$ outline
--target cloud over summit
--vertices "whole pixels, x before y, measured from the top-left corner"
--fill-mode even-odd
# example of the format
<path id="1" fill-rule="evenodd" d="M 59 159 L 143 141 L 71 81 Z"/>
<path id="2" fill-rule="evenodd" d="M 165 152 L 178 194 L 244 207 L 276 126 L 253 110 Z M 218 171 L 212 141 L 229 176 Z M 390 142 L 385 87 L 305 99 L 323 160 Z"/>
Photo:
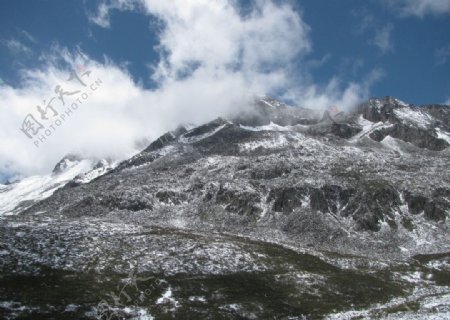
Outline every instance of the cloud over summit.
<path id="1" fill-rule="evenodd" d="M 145 88 L 135 82 L 127 71 L 106 58 L 102 61 L 91 61 L 89 65 L 92 77 L 102 79 L 102 85 L 40 148 L 36 148 L 19 129 L 24 117 L 45 99 L 50 99 L 56 85 L 66 82 L 71 69 L 79 64 L 82 59 L 74 50 L 56 47 L 44 59 L 45 63 L 32 70 L 23 70 L 23 83 L 19 88 L 0 83 L 1 112 L 5 115 L 1 118 L 0 171 L 8 170 L 28 174 L 48 172 L 61 157 L 70 152 L 81 152 L 91 156 L 125 158 L 134 152 L 135 141 L 143 137 L 153 139 L 183 122 L 199 123 L 242 110 L 255 95 L 275 95 L 292 101 L 296 104 L 309 107 L 325 107 L 337 103 L 344 108 L 353 105 L 368 95 L 371 84 L 382 75 L 382 71 L 375 70 L 359 83 L 344 84 L 335 76 L 324 86 L 314 84 L 307 68 L 303 66 L 313 46 L 310 34 L 311 29 L 303 20 L 302 13 L 289 2 L 255 1 L 245 11 L 234 1 L 219 0 L 215 1 L 198 0 L 150 1 L 118 0 L 104 2 L 98 7 L 96 14 L 90 15 L 90 21 L 103 28 L 108 28 L 115 22 L 110 20 L 112 11 L 132 10 L 159 21 L 158 45 L 155 49 L 160 58 L 152 67 L 148 75 L 157 85 L 153 88 Z M 67 65 L 64 69 L 54 57 L 63 57 Z"/>

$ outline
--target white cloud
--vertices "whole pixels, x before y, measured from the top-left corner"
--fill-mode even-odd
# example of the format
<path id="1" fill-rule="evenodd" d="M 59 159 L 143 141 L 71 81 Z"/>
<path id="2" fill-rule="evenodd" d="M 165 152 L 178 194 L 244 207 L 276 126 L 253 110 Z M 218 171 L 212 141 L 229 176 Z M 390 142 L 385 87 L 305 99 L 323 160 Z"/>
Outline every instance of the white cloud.
<path id="1" fill-rule="evenodd" d="M 107 2 L 99 7 L 98 16 L 91 17 L 93 22 L 108 27 L 111 10 L 138 10 L 160 20 L 163 26 L 159 36 L 159 62 L 155 65 L 151 75 L 158 84 L 156 89 L 146 89 L 135 83 L 126 71 L 109 61 L 101 62 L 92 61 L 90 67 L 92 79 L 100 78 L 103 82 L 100 88 L 96 91 L 38 149 L 19 129 L 25 116 L 31 112 L 36 112 L 35 105 L 42 105 L 42 100 L 51 98 L 56 85 L 61 84 L 66 91 L 77 89 L 67 83 L 69 68 L 62 69 L 55 56 L 62 56 L 72 68 L 81 63 L 81 57 L 72 55 L 67 50 L 57 49 L 55 54 L 45 57 L 48 64 L 36 70 L 23 71 L 23 82 L 20 87 L 12 87 L 0 83 L 0 110 L 2 114 L 0 121 L 0 172 L 9 167 L 24 174 L 29 174 L 48 171 L 67 152 L 79 152 L 100 157 L 111 156 L 123 158 L 133 152 L 133 145 L 136 140 L 143 137 L 153 139 L 183 122 L 198 123 L 241 111 L 255 95 L 274 94 L 292 100 L 299 105 L 310 107 L 327 107 L 336 103 L 343 109 L 348 108 L 367 97 L 370 85 L 381 76 L 381 72 L 376 70 L 358 84 L 351 83 L 346 85 L 334 77 L 324 88 L 313 84 L 305 66 L 309 64 L 305 57 L 311 51 L 312 45 L 309 36 L 309 27 L 303 21 L 300 13 L 287 3 L 277 4 L 269 0 L 257 1 L 244 17 L 234 1 L 185 0 L 137 2 L 121 0 Z"/>
<path id="2" fill-rule="evenodd" d="M 24 81 L 20 88 L 14 88 L 5 84 L 0 85 L 1 112 L 0 125 L 2 129 L 0 133 L 0 172 L 6 167 L 11 168 L 7 171 L 13 171 L 29 174 L 49 171 L 59 158 L 70 152 L 81 152 L 102 157 L 108 155 L 119 156 L 131 152 L 134 137 L 139 134 L 138 128 L 131 115 L 133 107 L 119 108 L 120 104 L 129 105 L 139 90 L 126 74 L 114 66 L 97 64 L 90 67 L 92 79 L 102 78 L 104 84 L 52 133 L 40 147 L 36 148 L 32 140 L 28 139 L 20 129 L 25 116 L 30 113 L 41 123 L 46 124 L 51 122 L 41 120 L 35 107 L 43 104 L 43 100 L 49 101 L 54 94 L 54 87 L 59 84 L 67 91 L 77 91 L 81 86 L 75 87 L 75 83 L 66 82 L 70 72 L 50 66 L 41 70 L 24 71 Z M 62 115 L 67 108 L 71 99 L 67 96 L 65 107 L 56 99 L 52 105 Z M 103 126 L 107 126 L 110 130 L 104 130 Z M 57 119 L 52 117 L 49 112 L 50 120 Z M 44 135 L 42 129 L 38 135 Z M 113 129 L 114 124 L 119 127 Z M 114 139 L 118 145 L 114 146 Z M 107 137 L 109 131 L 111 136 Z M 115 149 L 118 154 L 114 154 Z"/>
<path id="3" fill-rule="evenodd" d="M 146 7 L 149 13 L 156 16 L 165 22 L 166 27 L 161 36 L 161 48 L 164 53 L 162 61 L 158 65 L 156 76 L 166 80 L 176 79 L 179 75 L 191 71 L 191 66 L 200 63 L 200 70 L 214 72 L 228 71 L 237 69 L 254 77 L 254 72 L 264 69 L 269 65 L 273 68 L 283 67 L 291 62 L 300 54 L 307 53 L 311 47 L 308 35 L 309 28 L 289 5 L 276 6 L 271 1 L 264 1 L 258 2 L 251 14 L 245 18 L 240 16 L 233 5 L 228 1 L 191 1 L 177 0 L 175 1 L 146 1 Z"/>
<path id="4" fill-rule="evenodd" d="M 393 50 L 393 44 L 392 37 L 393 25 L 389 24 L 385 26 L 376 30 L 374 37 L 369 43 L 375 46 L 379 49 L 382 54 L 386 53 L 389 51 Z"/>
<path id="5" fill-rule="evenodd" d="M 450 0 L 386 0 L 389 6 L 398 12 L 401 16 L 412 16 L 423 17 L 429 14 L 435 15 L 446 14 L 450 13 Z"/>
<path id="6" fill-rule="evenodd" d="M 337 106 L 340 110 L 347 111 L 351 109 L 370 95 L 370 89 L 373 84 L 381 79 L 386 73 L 381 69 L 374 69 L 359 83 L 351 83 L 347 85 L 343 84 L 336 76 L 332 78 L 324 88 L 313 84 L 306 86 L 295 87 L 285 93 L 284 97 L 290 100 L 299 101 L 299 105 L 310 108 L 316 108 L 325 109 L 331 106 Z"/>

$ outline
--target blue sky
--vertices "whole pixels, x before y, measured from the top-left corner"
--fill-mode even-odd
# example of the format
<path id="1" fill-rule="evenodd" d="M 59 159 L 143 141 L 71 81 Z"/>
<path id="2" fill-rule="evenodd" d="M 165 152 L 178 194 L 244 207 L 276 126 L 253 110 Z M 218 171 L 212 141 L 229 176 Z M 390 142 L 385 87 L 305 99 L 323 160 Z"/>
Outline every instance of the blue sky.
<path id="1" fill-rule="evenodd" d="M 31 174 L 48 172 L 61 157 L 70 152 L 84 153 L 91 156 L 125 158 L 134 152 L 135 141 L 144 138 L 151 140 L 182 123 L 198 123 L 241 110 L 252 96 L 270 95 L 295 105 L 324 109 L 334 104 L 345 110 L 372 96 L 391 95 L 413 104 L 450 103 L 450 0 L 298 0 L 243 0 L 103 0 L 99 1 L 51 0 L 34 1 L 22 0 L 5 0 L 0 3 L 0 132 L 0 172 Z M 87 61 L 92 75 L 88 80 L 102 79 L 102 87 L 62 126 L 36 148 L 36 137 L 29 138 L 19 129 L 28 113 L 38 116 L 36 107 L 51 99 L 57 85 L 67 88 L 76 84 L 67 82 L 69 74 Z M 63 106 L 56 110 L 61 114 Z"/>
<path id="2" fill-rule="evenodd" d="M 347 0 L 339 1 L 316 0 L 312 1 L 292 1 L 294 8 L 302 12 L 303 21 L 311 27 L 312 49 L 305 62 L 323 62 L 309 71 L 315 83 L 324 84 L 337 74 L 343 81 L 357 81 L 376 67 L 385 75 L 371 87 L 370 94 L 374 96 L 392 95 L 415 104 L 440 103 L 450 99 L 450 16 L 444 5 L 442 12 L 430 10 L 420 14 L 401 14 L 401 8 L 389 5 L 388 1 L 369 1 Z M 93 59 L 102 60 L 106 56 L 117 64 L 126 65 L 134 80 L 148 87 L 155 86 L 149 75 L 151 71 L 148 66 L 158 61 L 158 53 L 153 49 L 157 43 L 158 25 L 155 19 L 136 10 L 111 10 L 109 28 L 102 27 L 90 21 L 89 17 L 95 14 L 100 3 L 96 1 L 55 0 L 39 1 L 15 0 L 2 2 L 0 13 L 0 79 L 9 84 L 20 85 L 18 70 L 24 67 L 32 68 L 40 64 L 39 57 L 55 45 L 71 48 L 78 46 Z"/>

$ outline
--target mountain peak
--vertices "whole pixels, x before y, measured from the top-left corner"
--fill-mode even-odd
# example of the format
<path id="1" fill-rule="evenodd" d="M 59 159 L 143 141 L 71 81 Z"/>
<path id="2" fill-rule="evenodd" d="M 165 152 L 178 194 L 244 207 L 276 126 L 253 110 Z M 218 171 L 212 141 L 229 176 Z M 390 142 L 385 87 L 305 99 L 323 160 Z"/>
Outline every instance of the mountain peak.
<path id="1" fill-rule="evenodd" d="M 367 103 L 368 104 L 377 108 L 380 108 L 384 106 L 398 107 L 402 107 L 413 106 L 395 97 L 391 96 L 385 96 L 383 97 L 373 97 L 368 100 Z"/>
<path id="2" fill-rule="evenodd" d="M 57 175 L 65 171 L 76 164 L 83 160 L 82 156 L 78 154 L 68 154 L 62 158 L 55 166 L 52 172 L 53 175 Z"/>

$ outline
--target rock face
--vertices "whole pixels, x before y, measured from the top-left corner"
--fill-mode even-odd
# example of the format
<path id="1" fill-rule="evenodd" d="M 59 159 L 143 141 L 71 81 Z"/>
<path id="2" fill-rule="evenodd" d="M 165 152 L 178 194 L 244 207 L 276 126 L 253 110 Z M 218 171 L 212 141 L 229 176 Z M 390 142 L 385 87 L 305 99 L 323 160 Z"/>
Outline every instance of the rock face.
<path id="1" fill-rule="evenodd" d="M 181 274 L 184 264 L 188 275 L 236 272 L 239 268 L 251 272 L 272 270 L 273 279 L 296 283 L 280 296 L 294 295 L 303 290 L 298 279 L 308 279 L 309 286 L 321 289 L 324 277 L 301 272 L 336 273 L 333 284 L 339 287 L 337 277 L 343 276 L 340 263 L 345 264 L 354 256 L 356 266 L 368 265 L 360 259 L 371 261 L 407 261 L 417 254 L 442 254 L 422 260 L 445 259 L 450 251 L 448 239 L 450 206 L 450 106 L 412 106 L 390 97 L 381 99 L 372 99 L 347 113 L 332 114 L 291 107 L 269 98 L 257 100 L 249 111 L 228 119 L 219 118 L 191 129 L 181 127 L 160 137 L 137 155 L 104 172 L 89 182 L 80 183 L 75 180 L 57 191 L 51 196 L 3 222 L 0 240 L 8 244 L 8 254 L 2 268 L 26 273 L 31 263 L 39 270 L 50 268 L 80 272 L 95 270 L 101 274 L 108 270 L 114 274 L 122 274 L 130 271 L 124 262 L 140 267 L 140 272 Z M 271 317 L 279 313 L 285 317 L 302 315 L 320 317 L 340 308 L 330 304 L 330 308 L 317 313 L 313 303 L 301 312 L 289 302 L 287 309 L 272 310 L 264 299 L 249 303 L 244 307 L 230 306 L 220 288 L 212 289 L 216 280 L 201 281 L 211 301 L 221 301 L 221 307 L 209 305 L 220 319 Z M 43 222 L 61 226 L 67 232 L 59 235 L 62 239 L 51 244 L 56 253 L 50 257 L 38 250 L 34 253 L 40 263 L 18 254 L 27 241 L 34 243 L 41 236 Z M 299 266 L 303 258 L 296 257 L 286 262 L 290 254 L 283 251 L 283 257 L 269 242 L 302 251 L 308 248 L 313 255 L 337 260 L 339 268 L 314 262 L 314 267 Z M 193 317 L 202 317 L 198 301 L 186 295 L 181 302 L 161 299 L 172 306 L 152 308 L 152 312 L 165 316 L 173 309 Z M 72 255 L 58 253 L 61 248 L 59 243 L 80 253 L 78 264 L 74 264 Z M 179 295 L 186 294 L 187 290 L 181 282 L 165 279 Z M 26 231 L 23 238 L 14 237 L 13 226 L 22 224 Z M 244 237 L 252 240 L 222 240 L 217 237 L 225 235 L 232 237 Z M 379 278 L 375 278 L 370 292 L 380 292 Z M 95 236 L 91 224 L 102 226 L 101 236 Z M 170 254 L 163 253 L 166 243 L 176 247 Z M 108 232 L 114 245 L 109 246 L 102 237 Z M 321 291 L 326 301 L 339 301 Z M 350 296 L 353 304 L 357 296 L 340 292 L 341 296 Z M 157 240 L 155 234 L 168 238 L 167 242 Z M 408 264 L 413 270 L 429 267 Z M 139 262 L 137 257 L 144 257 L 149 264 Z M 79 242 L 89 236 L 90 244 Z M 177 302 L 190 307 L 178 309 Z M 285 261 L 275 266 L 273 261 Z M 102 250 L 95 251 L 97 244 Z M 441 277 L 448 279 L 447 272 Z"/>
<path id="2" fill-rule="evenodd" d="M 446 149 L 449 145 L 448 135 L 443 135 L 439 132 L 449 132 L 450 112 L 448 106 L 427 105 L 418 107 L 406 104 L 398 100 L 391 97 L 381 99 L 372 99 L 361 107 L 364 118 L 372 122 L 377 122 L 390 123 L 391 125 L 380 128 L 370 133 L 370 137 L 378 142 L 383 140 L 387 135 L 399 139 L 403 141 L 412 143 L 420 148 L 426 148 L 430 150 L 440 151 Z"/>

